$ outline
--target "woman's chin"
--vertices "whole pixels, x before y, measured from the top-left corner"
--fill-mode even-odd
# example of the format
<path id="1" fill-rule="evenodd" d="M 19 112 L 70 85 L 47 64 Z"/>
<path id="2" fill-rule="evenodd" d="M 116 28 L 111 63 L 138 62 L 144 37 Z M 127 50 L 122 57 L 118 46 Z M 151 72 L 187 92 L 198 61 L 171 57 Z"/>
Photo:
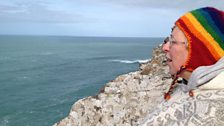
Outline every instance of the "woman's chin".
<path id="1" fill-rule="evenodd" d="M 174 75 L 178 72 L 176 71 L 173 69 L 172 68 L 172 67 L 169 66 L 169 74 Z"/>

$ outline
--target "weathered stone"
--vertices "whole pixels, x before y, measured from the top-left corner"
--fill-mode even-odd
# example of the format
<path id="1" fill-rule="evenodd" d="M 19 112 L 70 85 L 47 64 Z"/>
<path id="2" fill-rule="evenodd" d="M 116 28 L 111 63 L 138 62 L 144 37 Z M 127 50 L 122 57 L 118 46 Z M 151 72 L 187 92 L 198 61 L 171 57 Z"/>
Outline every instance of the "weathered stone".
<path id="1" fill-rule="evenodd" d="M 139 71 L 133 72 L 123 75 L 118 76 L 117 78 L 111 81 L 103 87 L 100 91 L 98 95 L 90 97 L 85 98 L 77 101 L 72 107 L 70 112 L 68 116 L 53 126 L 116 126 L 136 126 L 147 115 L 154 110 L 156 106 L 162 101 L 164 92 L 168 91 L 168 88 L 171 83 L 171 78 L 168 72 L 168 68 L 163 61 L 165 60 L 165 56 L 162 52 L 161 47 L 158 47 L 153 50 L 153 56 L 151 60 L 146 63 L 139 65 Z"/>

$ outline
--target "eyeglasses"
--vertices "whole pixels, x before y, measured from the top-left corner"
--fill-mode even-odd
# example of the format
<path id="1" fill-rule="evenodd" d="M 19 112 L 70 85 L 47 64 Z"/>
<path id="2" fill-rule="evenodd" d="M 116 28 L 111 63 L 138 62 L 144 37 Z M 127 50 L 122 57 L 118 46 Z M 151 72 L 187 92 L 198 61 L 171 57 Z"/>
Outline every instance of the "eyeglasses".
<path id="1" fill-rule="evenodd" d="M 176 41 L 172 38 L 170 37 L 166 37 L 164 40 L 163 46 L 164 45 L 168 42 L 170 42 L 170 48 L 172 45 L 183 44 L 187 45 L 187 42 L 184 42 Z"/>

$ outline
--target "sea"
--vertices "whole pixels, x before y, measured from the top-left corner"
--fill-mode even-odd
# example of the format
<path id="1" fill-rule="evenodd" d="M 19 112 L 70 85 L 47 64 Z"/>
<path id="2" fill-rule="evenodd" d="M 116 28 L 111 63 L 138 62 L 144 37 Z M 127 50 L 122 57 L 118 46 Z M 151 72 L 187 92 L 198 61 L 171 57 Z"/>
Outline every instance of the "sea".
<path id="1" fill-rule="evenodd" d="M 4 35 L 0 35 L 0 126 L 50 126 L 67 116 L 73 104 L 78 100 L 87 96 L 96 95 L 105 84 L 120 75 L 135 71 L 139 69 L 139 63 L 147 62 L 152 55 L 152 49 L 161 44 L 163 38 L 155 38 L 121 37 L 83 37 L 61 36 L 32 36 Z"/>

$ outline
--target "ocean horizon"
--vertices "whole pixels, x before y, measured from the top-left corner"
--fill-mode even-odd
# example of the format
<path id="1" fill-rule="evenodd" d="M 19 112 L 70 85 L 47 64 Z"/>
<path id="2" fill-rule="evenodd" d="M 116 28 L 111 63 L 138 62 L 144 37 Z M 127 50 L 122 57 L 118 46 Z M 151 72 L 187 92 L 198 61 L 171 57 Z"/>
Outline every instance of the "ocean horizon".
<path id="1" fill-rule="evenodd" d="M 147 62 L 152 57 L 152 50 L 160 44 L 162 43 L 163 38 L 137 37 L 108 37 L 60 36 L 12 35 L 0 35 L 0 86 L 0 125 L 3 126 L 41 126 L 47 126 L 52 125 L 67 116 L 73 104 L 80 99 L 89 96 L 96 95 L 99 91 L 106 83 L 120 75 L 135 71 L 139 69 L 139 63 Z"/>

